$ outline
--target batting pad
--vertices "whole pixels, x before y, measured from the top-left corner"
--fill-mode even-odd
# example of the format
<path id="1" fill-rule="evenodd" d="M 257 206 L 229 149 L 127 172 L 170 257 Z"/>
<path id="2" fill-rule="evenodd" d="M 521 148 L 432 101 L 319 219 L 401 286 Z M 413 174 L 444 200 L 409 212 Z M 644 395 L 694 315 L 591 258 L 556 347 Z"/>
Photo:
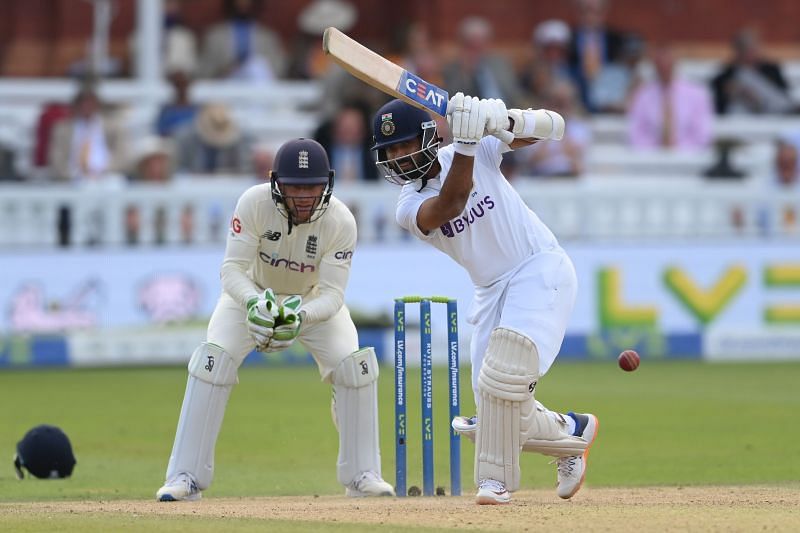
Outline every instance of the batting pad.
<path id="1" fill-rule="evenodd" d="M 378 362 L 373 347 L 367 347 L 353 353 L 341 361 L 334 371 L 333 380 L 334 397 L 333 404 L 334 420 L 339 433 L 339 452 L 337 466 L 337 476 L 340 483 L 347 486 L 363 471 L 372 471 L 381 477 L 381 461 L 379 449 L 379 434 L 377 392 L 377 381 L 379 374 Z"/>
<path id="2" fill-rule="evenodd" d="M 194 352 L 188 365 L 189 375 L 173 448 L 167 470 L 166 479 L 170 479 L 175 475 L 182 472 L 191 474 L 201 490 L 206 489 L 212 481 L 214 468 L 214 449 L 223 419 L 225 410 L 232 386 L 238 382 L 237 373 L 238 366 L 231 357 L 219 346 L 203 342 Z"/>
<path id="3" fill-rule="evenodd" d="M 532 415 L 535 411 L 533 392 L 538 375 L 538 352 L 532 340 L 526 336 L 508 328 L 497 328 L 492 331 L 478 379 L 478 390 L 481 399 L 479 409 L 475 456 L 475 481 L 477 485 L 481 479 L 493 479 L 503 482 L 509 491 L 518 490 L 520 478 L 519 455 L 529 429 Z"/>

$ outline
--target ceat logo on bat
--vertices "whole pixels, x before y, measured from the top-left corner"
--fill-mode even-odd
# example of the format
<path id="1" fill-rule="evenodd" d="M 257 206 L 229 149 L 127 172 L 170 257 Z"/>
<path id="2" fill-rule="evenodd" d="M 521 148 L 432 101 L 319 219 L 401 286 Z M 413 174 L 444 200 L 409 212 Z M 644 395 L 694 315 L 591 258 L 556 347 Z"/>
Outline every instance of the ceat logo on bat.
<path id="1" fill-rule="evenodd" d="M 398 92 L 434 111 L 440 115 L 445 116 L 448 99 L 448 93 L 435 85 L 431 84 L 409 72 L 404 71 L 397 88 Z"/>

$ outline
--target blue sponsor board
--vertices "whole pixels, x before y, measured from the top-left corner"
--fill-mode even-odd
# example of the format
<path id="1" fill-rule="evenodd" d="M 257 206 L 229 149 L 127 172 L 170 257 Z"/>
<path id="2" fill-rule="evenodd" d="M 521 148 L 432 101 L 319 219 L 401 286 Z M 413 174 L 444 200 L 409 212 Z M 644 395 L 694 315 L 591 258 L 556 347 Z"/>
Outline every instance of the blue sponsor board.
<path id="1" fill-rule="evenodd" d="M 65 366 L 69 364 L 67 341 L 64 336 L 52 335 L 29 336 L 25 335 L 14 335 L 0 338 L 0 368 L 21 367 Z"/>
<path id="2" fill-rule="evenodd" d="M 611 330 L 589 335 L 566 335 L 559 355 L 557 360 L 615 360 L 621 352 L 628 349 L 636 350 L 643 359 L 699 359 L 703 357 L 703 336 L 699 333 L 673 333 L 669 334 L 643 329 L 620 331 Z"/>
<path id="3" fill-rule="evenodd" d="M 442 116 L 446 115 L 447 106 L 449 99 L 448 93 L 442 89 L 422 79 L 407 71 L 404 71 L 398 84 L 397 91 L 405 96 Z"/>

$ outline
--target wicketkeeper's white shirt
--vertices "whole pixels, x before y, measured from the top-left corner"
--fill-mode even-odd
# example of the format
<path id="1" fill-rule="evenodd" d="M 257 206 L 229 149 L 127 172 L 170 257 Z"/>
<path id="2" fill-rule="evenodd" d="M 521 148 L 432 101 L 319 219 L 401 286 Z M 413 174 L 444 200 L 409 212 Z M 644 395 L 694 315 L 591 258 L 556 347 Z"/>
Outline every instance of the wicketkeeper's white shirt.
<path id="1" fill-rule="evenodd" d="M 406 184 L 402 189 L 397 207 L 396 216 L 398 223 L 413 234 L 447 254 L 468 271 L 474 286 L 488 286 L 538 252 L 560 248 L 552 232 L 524 202 L 502 174 L 499 168 L 504 153 L 511 149 L 491 135 L 482 139 L 475 158 L 473 176 L 474 185 L 464 210 L 458 217 L 425 235 L 418 227 L 416 221 L 418 210 L 423 202 L 439 193 L 452 164 L 454 149 L 451 144 L 439 150 L 438 158 L 442 171 L 436 179 L 429 180 L 424 188 L 418 192 L 420 182 Z"/>
<path id="2" fill-rule="evenodd" d="M 289 234 L 288 221 L 278 210 L 271 196 L 270 184 L 266 183 L 250 187 L 240 198 L 231 222 L 221 274 L 223 290 L 244 308 L 248 300 L 269 287 L 278 295 L 302 295 L 307 325 L 329 319 L 342 307 L 357 235 L 355 219 L 347 207 L 333 196 L 325 213 L 317 221 L 293 226 Z"/>

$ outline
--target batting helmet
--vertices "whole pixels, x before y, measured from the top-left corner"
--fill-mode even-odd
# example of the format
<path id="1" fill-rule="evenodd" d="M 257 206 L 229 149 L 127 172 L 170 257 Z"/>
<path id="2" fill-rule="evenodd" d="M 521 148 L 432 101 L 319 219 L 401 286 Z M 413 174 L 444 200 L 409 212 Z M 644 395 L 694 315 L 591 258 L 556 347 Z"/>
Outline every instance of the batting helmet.
<path id="1" fill-rule="evenodd" d="M 437 136 L 436 123 L 426 111 L 412 106 L 401 100 L 393 100 L 379 109 L 373 120 L 373 134 L 374 144 L 371 149 L 377 151 L 377 166 L 383 170 L 385 179 L 393 183 L 402 184 L 425 177 L 435 161 L 441 139 Z M 420 149 L 397 158 L 388 158 L 385 151 L 388 146 L 418 138 L 421 138 Z"/>
<path id="2" fill-rule="evenodd" d="M 76 462 L 69 439 L 63 431 L 57 427 L 48 425 L 40 425 L 33 428 L 26 433 L 22 440 L 17 443 L 14 465 L 19 479 L 24 478 L 23 467 L 28 470 L 30 474 L 38 478 L 65 478 L 71 475 Z"/>
<path id="3" fill-rule="evenodd" d="M 334 172 L 330 167 L 329 159 L 325 150 L 317 141 L 311 139 L 299 138 L 284 143 L 276 153 L 274 166 L 270 174 L 272 198 L 279 210 L 290 222 L 295 224 L 315 221 L 323 214 L 329 203 L 334 183 Z M 286 200 L 293 197 L 285 195 L 282 185 L 309 186 L 326 184 L 326 187 L 318 197 L 307 220 L 297 220 L 297 213 L 296 209 L 287 205 Z"/>

